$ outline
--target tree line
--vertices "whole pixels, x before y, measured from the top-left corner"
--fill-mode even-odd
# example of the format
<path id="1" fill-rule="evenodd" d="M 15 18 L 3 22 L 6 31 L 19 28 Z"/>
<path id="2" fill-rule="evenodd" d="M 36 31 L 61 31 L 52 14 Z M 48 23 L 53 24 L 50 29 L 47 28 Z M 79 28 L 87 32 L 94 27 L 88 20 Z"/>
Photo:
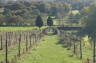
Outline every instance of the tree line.
<path id="1" fill-rule="evenodd" d="M 60 18 L 62 19 L 67 16 L 70 18 L 71 17 L 81 18 L 78 16 L 82 16 L 78 14 L 77 13 L 74 17 L 74 14 L 70 13 L 72 9 L 73 10 L 77 10 L 80 11 L 84 8 L 84 4 L 83 6 L 84 2 L 82 1 L 83 2 L 79 1 L 80 2 L 72 0 L 72 4 L 71 2 L 34 2 L 20 1 L 12 2 L 10 1 L 5 4 L 1 3 L 0 4 L 0 26 L 34 26 L 35 24 L 36 17 L 39 15 L 41 15 L 43 19 L 46 19 L 47 16 L 52 16 L 56 17 L 53 19 L 60 19 Z M 85 6 L 89 6 L 91 4 L 88 2 L 87 1 Z M 75 22 L 76 22 L 76 20 L 72 21 Z"/>
<path id="2" fill-rule="evenodd" d="M 53 16 L 57 17 L 59 12 L 61 15 L 62 13 L 62 16 L 66 15 L 66 13 L 68 13 L 70 9 L 70 5 L 66 3 L 61 3 L 63 2 L 59 3 L 53 3 L 49 2 L 51 3 L 45 2 L 38 2 L 34 3 L 28 2 L 17 1 L 13 3 L 11 2 L 10 2 L 4 5 L 2 5 L 4 4 L 0 5 L 0 25 L 3 26 L 3 25 L 6 26 L 30 26 L 35 25 L 35 21 L 37 16 L 40 15 L 43 17 L 44 20 L 47 16 Z M 61 9 L 63 10 L 60 10 Z"/>

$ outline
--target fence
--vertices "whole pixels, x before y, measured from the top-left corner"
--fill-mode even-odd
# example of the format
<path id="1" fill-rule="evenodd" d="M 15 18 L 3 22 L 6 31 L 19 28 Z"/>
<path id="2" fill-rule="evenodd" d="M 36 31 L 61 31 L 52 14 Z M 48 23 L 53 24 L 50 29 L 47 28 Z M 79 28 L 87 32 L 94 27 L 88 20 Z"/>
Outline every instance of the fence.
<path id="1" fill-rule="evenodd" d="M 21 57 L 21 56 L 27 53 L 32 47 L 37 45 L 40 41 L 39 41 L 43 36 L 43 34 L 38 30 L 33 30 L 23 31 L 19 30 L 21 31 L 1 31 L 0 34 L 0 48 L 1 46 L 0 51 L 1 53 L 3 50 L 3 53 L 4 51 L 3 56 L 5 55 L 5 60 L 1 60 L 1 62 L 0 63 L 16 63 L 17 60 L 22 58 Z M 13 54 L 12 57 L 9 55 Z"/>

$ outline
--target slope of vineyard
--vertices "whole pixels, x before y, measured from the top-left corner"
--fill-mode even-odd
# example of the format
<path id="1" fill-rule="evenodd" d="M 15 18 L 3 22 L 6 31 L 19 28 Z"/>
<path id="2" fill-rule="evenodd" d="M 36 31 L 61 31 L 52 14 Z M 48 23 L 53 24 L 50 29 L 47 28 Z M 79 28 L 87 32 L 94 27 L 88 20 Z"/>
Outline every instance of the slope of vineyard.
<path id="1" fill-rule="evenodd" d="M 62 45 L 58 44 L 58 37 L 56 36 L 48 36 L 44 37 L 40 42 L 42 42 L 37 46 L 32 49 L 28 54 L 21 57 L 22 59 L 16 62 L 19 63 L 81 63 L 80 59 L 79 59 L 75 57 L 70 57 L 71 52 L 72 53 L 69 49 L 68 51 L 67 49 L 62 47 Z"/>

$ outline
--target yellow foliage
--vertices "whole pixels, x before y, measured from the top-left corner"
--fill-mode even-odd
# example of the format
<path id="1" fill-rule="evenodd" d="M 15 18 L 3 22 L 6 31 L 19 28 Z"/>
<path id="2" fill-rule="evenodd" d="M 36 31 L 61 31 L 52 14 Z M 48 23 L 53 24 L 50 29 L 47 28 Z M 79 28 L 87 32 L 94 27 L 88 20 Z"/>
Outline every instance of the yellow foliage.
<path id="1" fill-rule="evenodd" d="M 82 42 L 83 42 L 85 47 L 91 46 L 90 45 L 90 40 L 88 36 L 84 36 L 86 37 L 83 37 Z"/>

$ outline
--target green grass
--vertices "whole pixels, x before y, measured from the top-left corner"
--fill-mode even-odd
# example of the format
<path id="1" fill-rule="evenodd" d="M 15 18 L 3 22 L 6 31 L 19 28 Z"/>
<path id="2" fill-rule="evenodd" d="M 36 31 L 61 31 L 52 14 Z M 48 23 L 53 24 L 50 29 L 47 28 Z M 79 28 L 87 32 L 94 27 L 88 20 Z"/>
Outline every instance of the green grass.
<path id="1" fill-rule="evenodd" d="M 17 61 L 17 63 L 81 63 L 80 59 L 79 59 L 75 57 L 69 57 L 71 56 L 69 55 L 73 53 L 71 51 L 66 49 L 67 48 L 62 47 L 62 45 L 61 44 L 57 44 L 58 42 L 58 37 L 56 36 L 48 36 L 44 37 L 40 42 L 41 42 L 38 46 L 34 47 L 31 51 L 30 49 L 30 53 L 29 51 L 28 54 L 21 57 L 22 59 Z"/>
<path id="2" fill-rule="evenodd" d="M 15 57 L 18 53 L 18 44 L 15 45 L 8 48 L 8 58 L 9 62 L 13 57 L 14 59 L 14 55 Z M 0 61 L 4 61 L 5 57 L 5 51 L 3 50 L 1 51 L 0 52 Z M 25 43 L 21 43 L 21 53 L 24 51 L 22 50 L 26 48 Z"/>
<path id="3" fill-rule="evenodd" d="M 27 30 L 38 29 L 37 27 L 0 27 L 0 31 L 10 31 L 23 30 Z"/>
<path id="4" fill-rule="evenodd" d="M 28 30 L 39 29 L 39 28 L 35 26 L 31 26 L 29 27 L 0 27 L 0 31 L 13 31 L 22 30 L 20 31 L 24 30 Z M 40 29 L 43 29 L 49 26 L 44 26 Z"/>

